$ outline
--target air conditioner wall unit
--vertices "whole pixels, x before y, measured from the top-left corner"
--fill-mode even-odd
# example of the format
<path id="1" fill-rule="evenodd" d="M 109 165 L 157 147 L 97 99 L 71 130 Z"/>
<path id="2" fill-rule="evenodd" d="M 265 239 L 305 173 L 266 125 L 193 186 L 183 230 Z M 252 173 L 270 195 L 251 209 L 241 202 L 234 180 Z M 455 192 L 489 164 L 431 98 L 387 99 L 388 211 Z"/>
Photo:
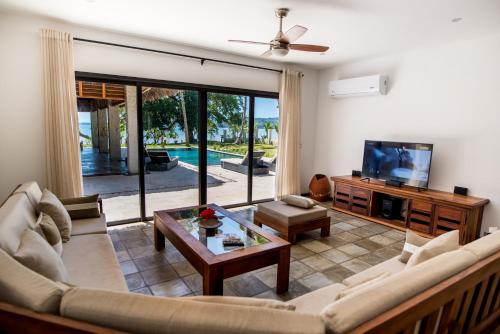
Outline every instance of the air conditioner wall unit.
<path id="1" fill-rule="evenodd" d="M 387 95 L 388 80 L 388 76 L 378 75 L 369 76 L 354 78 L 331 81 L 329 83 L 329 95 L 336 97 L 367 96 L 374 95 Z"/>

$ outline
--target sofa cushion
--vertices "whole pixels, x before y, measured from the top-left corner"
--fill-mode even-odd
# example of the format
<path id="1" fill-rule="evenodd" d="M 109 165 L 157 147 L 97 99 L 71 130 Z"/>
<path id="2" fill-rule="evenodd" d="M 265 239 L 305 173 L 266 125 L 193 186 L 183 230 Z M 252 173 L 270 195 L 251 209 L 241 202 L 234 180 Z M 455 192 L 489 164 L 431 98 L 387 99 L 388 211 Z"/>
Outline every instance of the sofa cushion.
<path id="1" fill-rule="evenodd" d="M 21 263 L 30 269 L 54 281 L 65 282 L 68 280 L 68 274 L 61 258 L 46 240 L 36 232 L 30 229 L 26 229 L 21 238 L 21 242 L 19 248 L 13 257 Z"/>
<path id="2" fill-rule="evenodd" d="M 9 303 L 38 312 L 58 314 L 61 298 L 67 288 L 64 284 L 56 283 L 33 271 L 24 266 L 0 249 L 0 301 Z"/>
<path id="3" fill-rule="evenodd" d="M 32 181 L 21 184 L 14 192 L 15 193 L 24 193 L 28 198 L 33 207 L 35 210 L 42 196 L 42 192 L 40 188 L 36 182 L 35 181 Z"/>
<path id="4" fill-rule="evenodd" d="M 404 263 L 407 263 L 409 259 L 416 250 L 420 247 L 424 245 L 432 239 L 423 237 L 421 236 L 409 229 L 407 229 L 406 234 L 406 238 L 402 253 L 400 257 L 400 261 Z"/>
<path id="5" fill-rule="evenodd" d="M 73 236 L 77 235 L 90 234 L 106 234 L 107 232 L 106 217 L 104 213 L 97 218 L 92 218 L 80 219 L 72 220 L 72 230 L 71 235 Z"/>
<path id="6" fill-rule="evenodd" d="M 321 218 L 326 217 L 327 213 L 327 209 L 323 207 L 317 205 L 309 209 L 301 208 L 289 205 L 282 201 L 273 201 L 269 202 L 261 203 L 257 205 L 257 210 L 274 218 L 279 222 L 286 226 L 298 224 L 312 220 Z"/>
<path id="7" fill-rule="evenodd" d="M 444 253 L 455 250 L 459 248 L 459 230 L 454 230 L 441 235 L 433 239 L 417 249 L 410 258 L 407 263 L 406 268 L 409 268 Z"/>
<path id="8" fill-rule="evenodd" d="M 276 334 L 284 334 L 325 333 L 324 325 L 319 317 L 287 311 L 251 306 L 238 306 L 219 303 L 208 303 L 178 298 L 155 297 L 138 294 L 93 289 L 73 288 L 63 296 L 60 311 L 63 316 L 104 326 L 123 331 L 137 333 L 165 333 L 188 334 L 198 333 L 211 334 L 232 334 L 236 333 L 259 334 L 263 333 Z"/>
<path id="9" fill-rule="evenodd" d="M 60 199 L 65 208 L 68 212 L 72 220 L 78 219 L 97 218 L 100 216 L 98 201 L 99 194 L 94 195 L 86 196 L 63 199 Z"/>
<path id="10" fill-rule="evenodd" d="M 388 272 L 385 272 L 378 275 L 359 283 L 348 287 L 339 292 L 337 296 L 336 300 L 343 298 L 366 288 L 367 287 L 388 277 L 392 274 Z"/>
<path id="11" fill-rule="evenodd" d="M 62 259 L 67 269 L 69 276 L 69 283 L 79 286 L 106 289 L 122 291 L 128 291 L 128 289 L 113 247 L 110 237 L 106 234 L 91 234 L 87 235 L 81 235 L 72 237 L 68 242 L 63 244 L 63 252 Z"/>
<path id="12" fill-rule="evenodd" d="M 312 199 L 301 196 L 293 195 L 288 195 L 283 197 L 282 201 L 290 205 L 302 208 L 308 209 L 312 208 L 315 204 L 313 200 Z"/>
<path id="13" fill-rule="evenodd" d="M 7 252 L 9 255 L 13 255 L 19 247 L 22 234 L 27 227 L 33 229 L 37 220 L 37 216 L 27 196 L 23 192 L 11 195 L 4 204 L 0 208 L 0 248 Z"/>
<path id="14" fill-rule="evenodd" d="M 57 227 L 51 217 L 44 213 L 40 213 L 39 217 L 35 226 L 35 231 L 38 233 L 51 245 L 58 255 L 62 255 L 63 248 L 62 247 L 62 241 L 61 236 Z"/>
<path id="15" fill-rule="evenodd" d="M 318 315 L 324 307 L 330 304 L 335 301 L 339 293 L 347 287 L 341 283 L 336 283 L 313 291 L 293 299 L 287 303 L 294 305 L 296 312 L 305 313 L 307 314 Z"/>
<path id="16" fill-rule="evenodd" d="M 475 254 L 479 259 L 483 259 L 491 255 L 496 252 L 500 251 L 500 230 L 465 245 L 462 249 L 467 250 Z"/>
<path id="17" fill-rule="evenodd" d="M 223 296 L 195 296 L 191 297 L 183 297 L 184 300 L 190 300 L 209 303 L 214 303 L 230 305 L 241 306 L 249 306 L 260 307 L 283 310 L 293 311 L 295 310 L 295 306 L 291 304 L 276 300 L 267 299 L 259 298 L 241 297 Z"/>
<path id="18" fill-rule="evenodd" d="M 388 273 L 393 274 L 397 273 L 405 269 L 406 265 L 399 260 L 400 256 L 397 256 L 367 269 L 345 279 L 344 279 L 342 283 L 347 286 L 352 286 L 363 283 L 376 277 L 384 273 Z"/>
<path id="19" fill-rule="evenodd" d="M 458 250 L 445 253 L 393 275 L 351 295 L 341 299 L 325 307 L 321 312 L 321 316 L 331 333 L 343 333 L 349 331 L 363 323 L 386 311 L 395 307 L 419 293 L 437 284 L 451 276 L 465 269 L 477 261 L 477 257 L 466 250 Z"/>
<path id="20" fill-rule="evenodd" d="M 53 219 L 57 226 L 61 234 L 63 242 L 67 242 L 70 238 L 72 226 L 71 218 L 61 202 L 54 194 L 47 189 L 44 189 L 42 197 L 38 205 L 37 210 L 39 212 L 43 212 L 49 215 Z"/>

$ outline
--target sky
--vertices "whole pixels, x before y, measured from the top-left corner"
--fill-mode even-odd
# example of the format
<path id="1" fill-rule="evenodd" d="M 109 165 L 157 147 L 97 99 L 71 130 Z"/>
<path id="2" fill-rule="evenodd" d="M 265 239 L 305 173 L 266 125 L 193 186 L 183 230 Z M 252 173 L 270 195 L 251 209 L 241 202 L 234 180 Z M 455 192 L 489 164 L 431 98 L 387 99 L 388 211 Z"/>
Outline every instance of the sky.
<path id="1" fill-rule="evenodd" d="M 279 116 L 278 103 L 278 99 L 270 98 L 255 98 L 255 118 L 266 118 L 277 117 Z M 90 123 L 90 112 L 79 112 L 78 115 L 79 119 L 79 123 Z"/>

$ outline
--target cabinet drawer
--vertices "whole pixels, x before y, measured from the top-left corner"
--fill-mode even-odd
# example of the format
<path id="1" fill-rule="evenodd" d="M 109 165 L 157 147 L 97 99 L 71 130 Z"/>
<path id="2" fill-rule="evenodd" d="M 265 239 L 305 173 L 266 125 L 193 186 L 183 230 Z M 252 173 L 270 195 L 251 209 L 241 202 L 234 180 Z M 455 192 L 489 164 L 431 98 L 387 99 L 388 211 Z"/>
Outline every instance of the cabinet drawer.
<path id="1" fill-rule="evenodd" d="M 352 197 L 358 199 L 360 199 L 369 200 L 370 196 L 370 191 L 362 189 L 356 188 L 352 188 L 351 193 Z"/>
<path id="2" fill-rule="evenodd" d="M 432 203 L 427 202 L 423 201 L 416 200 L 412 200 L 412 206 L 411 204 L 412 210 L 417 210 L 429 213 L 432 212 Z"/>
<path id="3" fill-rule="evenodd" d="M 461 222 L 464 216 L 464 212 L 463 210 L 451 207 L 441 206 L 437 206 L 436 215 L 439 219 L 448 220 L 450 221 Z"/>
<path id="4" fill-rule="evenodd" d="M 348 196 L 351 192 L 351 186 L 346 185 L 342 184 L 336 184 L 335 187 L 335 192 L 340 193 L 347 194 Z"/>

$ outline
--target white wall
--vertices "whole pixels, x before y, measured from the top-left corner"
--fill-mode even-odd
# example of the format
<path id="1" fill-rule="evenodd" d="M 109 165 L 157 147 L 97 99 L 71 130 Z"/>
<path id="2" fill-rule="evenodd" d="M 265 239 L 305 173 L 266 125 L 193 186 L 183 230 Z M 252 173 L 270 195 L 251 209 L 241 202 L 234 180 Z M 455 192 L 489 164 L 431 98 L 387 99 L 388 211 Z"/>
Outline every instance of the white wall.
<path id="1" fill-rule="evenodd" d="M 41 78 L 41 63 L 39 29 L 45 27 L 71 32 L 78 37 L 166 50 L 280 69 L 287 65 L 184 46 L 171 44 L 143 38 L 90 29 L 32 16 L 0 13 L 0 201 L 5 198 L 16 185 L 27 180 L 35 180 L 45 186 L 45 169 L 43 142 L 43 104 Z M 278 73 L 217 64 L 208 62 L 202 67 L 198 61 L 120 48 L 103 46 L 79 42 L 75 42 L 75 66 L 77 71 L 82 71 L 148 78 L 278 92 L 280 75 Z M 304 126 L 309 127 L 313 125 L 316 95 L 317 71 L 300 68 L 305 73 L 302 97 Z M 302 183 L 306 191 L 312 167 L 312 152 L 313 138 L 303 131 L 303 150 Z"/>
<path id="2" fill-rule="evenodd" d="M 467 186 L 471 195 L 489 198 L 491 202 L 486 208 L 483 223 L 483 231 L 489 226 L 500 226 L 500 132 L 500 35 L 494 35 L 478 40 L 474 40 L 337 66 L 320 72 L 318 84 L 318 109 L 316 125 L 316 149 L 313 170 L 330 175 L 341 175 L 350 174 L 352 169 L 361 169 L 364 139 L 434 143 L 434 150 L 431 170 L 430 187 L 446 191 L 453 191 L 453 185 Z M 356 97 L 337 99 L 328 96 L 327 90 L 328 80 L 384 73 L 389 76 L 390 87 L 388 95 L 372 97 Z"/>

